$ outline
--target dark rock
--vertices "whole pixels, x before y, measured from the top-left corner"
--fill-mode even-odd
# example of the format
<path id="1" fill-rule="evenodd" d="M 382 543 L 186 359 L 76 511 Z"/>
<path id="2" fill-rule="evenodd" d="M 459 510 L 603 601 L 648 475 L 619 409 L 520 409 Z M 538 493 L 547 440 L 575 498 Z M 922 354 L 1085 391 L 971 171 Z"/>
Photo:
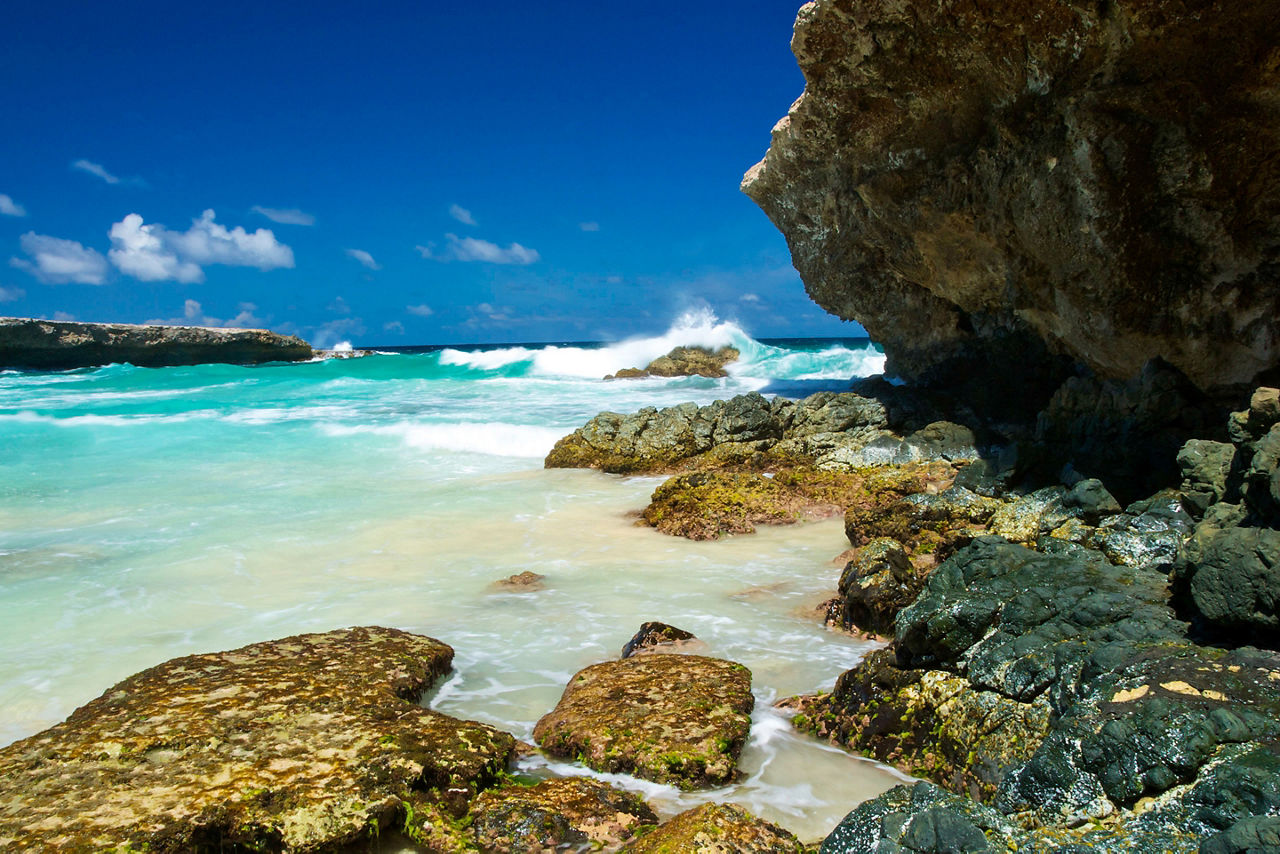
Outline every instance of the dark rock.
<path id="1" fill-rule="evenodd" d="M 849 562 L 841 576 L 839 584 L 840 601 L 839 624 L 847 628 L 855 628 L 880 634 L 891 634 L 896 614 L 914 599 L 923 586 L 924 578 L 915 568 L 900 543 L 892 539 L 880 538 L 873 540 L 861 549 L 858 558 Z"/>
<path id="2" fill-rule="evenodd" d="M 1194 510 L 1197 517 L 1202 516 L 1209 505 L 1233 498 L 1228 482 L 1233 472 L 1236 456 L 1236 448 L 1231 444 L 1207 440 L 1193 439 L 1185 443 L 1177 456 L 1177 462 L 1183 477 L 1181 492 L 1185 504 Z"/>
<path id="3" fill-rule="evenodd" d="M 1105 379 L 1131 378 L 1152 357 L 1162 357 L 1208 394 L 1262 382 L 1280 363 L 1280 299 L 1274 262 L 1280 238 L 1273 213 L 1280 204 L 1280 164 L 1268 158 L 1280 145 L 1275 92 L 1280 72 L 1264 58 L 1280 40 L 1280 26 L 1269 4 L 1255 0 L 1206 14 L 1202 5 L 1148 0 L 948 5 L 880 0 L 857 4 L 820 0 L 799 13 L 792 46 L 805 77 L 806 91 L 774 129 L 770 151 L 744 178 L 743 187 L 784 233 L 809 295 L 830 312 L 861 323 L 886 352 L 889 372 L 911 381 L 963 385 L 1007 404 L 1048 394 L 1060 382 L 1065 360 L 1083 364 Z"/>
<path id="4" fill-rule="evenodd" d="M 297 337 L 279 335 L 263 330 L 88 323 L 0 317 L 0 368 L 60 370 L 125 362 L 144 367 L 176 366 L 210 363 L 255 364 L 277 361 L 300 361 L 314 358 L 311 346 Z"/>
<path id="5" fill-rule="evenodd" d="M 664 623 L 651 621 L 642 624 L 639 630 L 622 648 L 620 657 L 624 659 L 629 658 L 643 650 L 648 650 L 662 646 L 670 646 L 679 642 L 696 639 L 692 633 Z"/>
<path id="6" fill-rule="evenodd" d="M 537 723 L 533 733 L 538 744 L 551 755 L 575 759 L 599 772 L 625 773 L 687 789 L 725 784 L 734 778 L 737 760 L 748 733 L 753 701 L 750 672 L 740 664 L 701 656 L 649 654 L 590 666 L 573 676 L 556 708 Z"/>
<path id="7" fill-rule="evenodd" d="M 1280 646 L 1280 530 L 1235 527 L 1220 529 L 1202 522 L 1175 564 L 1171 578 L 1181 606 L 1213 634 L 1270 647 Z"/>
<path id="8" fill-rule="evenodd" d="M 928 783 L 919 783 L 911 786 L 898 786 L 875 798 L 865 802 L 849 813 L 822 843 L 819 854 L 882 854 L 902 852 L 972 854 L 1005 852 L 1004 840 L 1013 836 L 1017 827 L 992 809 L 981 806 L 966 798 L 954 795 Z M 988 832 L 999 844 L 987 839 Z"/>
<path id="9" fill-rule="evenodd" d="M 395 826 L 417 839 L 436 838 L 473 795 L 494 783 L 512 755 L 515 739 L 486 725 L 454 719 L 416 705 L 423 692 L 451 667 L 452 649 L 438 641 L 390 629 L 370 627 L 291 637 L 226 652 L 178 658 L 126 679 L 52 728 L 0 750 L 0 847 L 18 850 L 212 850 L 218 847 L 302 851 L 331 850 Z"/>
<path id="10" fill-rule="evenodd" d="M 784 829 L 754 816 L 735 804 L 708 803 L 679 814 L 653 831 L 624 846 L 623 851 L 629 854 L 804 854 L 805 848 L 796 837 Z"/>
<path id="11" fill-rule="evenodd" d="M 1093 546 L 1103 552 L 1112 563 L 1126 566 L 1141 567 L 1164 573 L 1170 569 L 1180 549 L 1190 535 L 1193 528 L 1193 520 L 1183 509 L 1179 498 L 1173 493 L 1162 493 L 1145 502 L 1131 504 L 1124 513 L 1103 520 L 1093 538 Z"/>
<path id="12" fill-rule="evenodd" d="M 511 786 L 485 791 L 471 805 L 471 831 L 483 852 L 521 854 L 574 847 L 614 850 L 640 832 L 658 824 L 657 816 L 639 796 L 617 789 L 603 782 L 586 778 L 573 777 L 545 780 L 531 787 Z"/>
<path id="13" fill-rule="evenodd" d="M 1106 489 L 1099 479 L 1085 479 L 1072 486 L 1062 498 L 1062 505 L 1090 525 L 1096 525 L 1103 516 L 1119 513 L 1122 508 L 1116 499 Z"/>
<path id="14" fill-rule="evenodd" d="M 1253 816 L 1242 820 L 1227 830 L 1206 839 L 1200 849 L 1201 854 L 1266 854 L 1280 850 L 1280 816 Z"/>

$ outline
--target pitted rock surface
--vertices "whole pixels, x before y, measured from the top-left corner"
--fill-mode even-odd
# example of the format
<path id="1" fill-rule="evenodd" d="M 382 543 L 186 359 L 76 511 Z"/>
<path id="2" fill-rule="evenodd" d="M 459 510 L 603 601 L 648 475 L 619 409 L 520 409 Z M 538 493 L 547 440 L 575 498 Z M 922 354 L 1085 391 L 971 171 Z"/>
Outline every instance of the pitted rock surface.
<path id="1" fill-rule="evenodd" d="M 521 854 L 570 850 L 613 851 L 639 831 L 658 824 L 658 818 L 640 797 L 588 777 L 552 778 L 532 786 L 509 786 L 484 792 L 473 802 L 471 810 L 471 830 L 481 850 L 495 854 Z"/>
<path id="2" fill-rule="evenodd" d="M 229 651 L 175 659 L 126 679 L 54 727 L 0 750 L 0 848 L 18 850 L 115 850 L 185 851 L 214 846 L 293 851 L 323 851 L 405 822 L 414 808 L 419 816 L 457 808 L 504 770 L 514 746 L 514 737 L 482 724 L 454 719 L 417 706 L 416 699 L 451 666 L 452 649 L 439 641 L 388 628 L 366 627 L 285 638 Z"/>
<path id="3" fill-rule="evenodd" d="M 735 804 L 708 803 L 677 815 L 654 831 L 625 846 L 623 850 L 629 854 L 737 854 L 803 854 L 805 847 L 788 831 L 752 815 Z"/>
<path id="4" fill-rule="evenodd" d="M 691 655 L 649 654 L 589 666 L 572 677 L 555 709 L 536 723 L 534 738 L 547 754 L 578 760 L 596 771 L 624 773 L 689 789 L 721 785 L 734 779 L 738 757 L 748 734 L 753 704 L 750 672 L 742 665 L 719 659 Z"/>

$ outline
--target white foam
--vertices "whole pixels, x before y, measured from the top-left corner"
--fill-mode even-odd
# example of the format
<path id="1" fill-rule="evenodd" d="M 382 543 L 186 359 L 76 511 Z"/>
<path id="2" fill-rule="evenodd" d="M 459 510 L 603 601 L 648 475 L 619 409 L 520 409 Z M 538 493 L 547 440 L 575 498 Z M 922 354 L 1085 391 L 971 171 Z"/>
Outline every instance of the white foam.
<path id="1" fill-rule="evenodd" d="M 422 423 L 401 422 L 393 424 L 375 426 L 352 426 L 336 424 L 324 424 L 321 428 L 330 436 L 350 436 L 359 434 L 393 436 L 401 438 L 405 444 L 416 449 L 470 453 L 507 457 L 536 458 L 544 457 L 565 433 L 563 429 L 493 422 Z"/>
<path id="2" fill-rule="evenodd" d="M 535 351 L 522 347 L 511 347 L 498 349 L 466 352 L 448 348 L 440 351 L 439 362 L 443 365 L 462 366 L 482 370 L 495 370 L 518 362 L 529 361 L 533 358 Z"/>
<path id="3" fill-rule="evenodd" d="M 59 417 L 26 410 L 17 413 L 7 414 L 0 414 L 0 422 L 9 422 L 33 424 L 44 424 L 60 427 L 97 427 L 102 426 L 119 427 L 134 426 L 142 424 L 179 423 L 200 419 L 208 419 L 217 417 L 217 413 L 209 410 L 202 410 L 176 415 L 84 415 L 65 417 Z"/>

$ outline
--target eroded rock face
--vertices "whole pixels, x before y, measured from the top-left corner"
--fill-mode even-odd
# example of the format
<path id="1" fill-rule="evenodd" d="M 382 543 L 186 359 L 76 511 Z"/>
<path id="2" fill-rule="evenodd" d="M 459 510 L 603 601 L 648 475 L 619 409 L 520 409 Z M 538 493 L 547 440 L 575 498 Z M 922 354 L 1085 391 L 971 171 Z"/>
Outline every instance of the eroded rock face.
<path id="1" fill-rule="evenodd" d="M 299 361 L 312 358 L 314 354 L 309 344 L 295 336 L 282 336 L 265 330 L 88 323 L 38 320 L 21 318 L 0 318 L 0 368 L 59 370 L 126 362 L 143 367 L 156 367 L 214 363 L 253 364 L 275 361 Z"/>
<path id="2" fill-rule="evenodd" d="M 292 637 L 219 653 L 178 658 L 126 679 L 52 728 L 0 750 L 0 848 L 20 850 L 116 850 L 189 851 L 212 847 L 296 851 L 328 850 L 395 825 L 417 839 L 436 838 L 449 823 L 441 818 L 465 809 L 466 801 L 504 771 L 514 746 L 514 737 L 482 724 L 454 719 L 418 706 L 415 700 L 450 667 L 453 650 L 439 641 L 391 629 L 371 627 Z"/>
<path id="3" fill-rule="evenodd" d="M 548 754 L 579 760 L 596 771 L 626 773 L 688 789 L 725 784 L 733 779 L 738 756 L 747 737 L 753 705 L 750 673 L 742 664 L 694 655 L 648 654 L 589 666 L 573 676 L 555 709 L 536 723 L 533 737 Z"/>
<path id="4" fill-rule="evenodd" d="M 680 346 L 672 349 L 669 353 L 652 361 L 644 368 L 625 368 L 603 379 L 635 379 L 649 377 L 699 376 L 709 378 L 720 378 L 728 376 L 725 366 L 739 358 L 741 353 L 735 348 L 726 346 L 713 351 L 708 348 Z"/>
<path id="5" fill-rule="evenodd" d="M 1280 238 L 1280 131 L 1280 20 L 1266 1 L 1247 0 L 1226 6 L 1195 0 L 1139 0 L 936 4 L 919 0 L 817 0 L 800 9 L 792 47 L 806 80 L 806 91 L 774 129 L 770 151 L 747 173 L 742 186 L 783 232 L 810 296 L 833 314 L 859 321 L 885 349 L 890 371 L 912 380 L 992 387 L 996 396 L 1044 398 L 1058 385 L 1069 362 L 1082 363 L 1103 378 L 1132 378 L 1152 357 L 1163 357 L 1204 393 L 1251 386 L 1275 372 L 1280 361 L 1280 288 L 1276 288 Z"/>

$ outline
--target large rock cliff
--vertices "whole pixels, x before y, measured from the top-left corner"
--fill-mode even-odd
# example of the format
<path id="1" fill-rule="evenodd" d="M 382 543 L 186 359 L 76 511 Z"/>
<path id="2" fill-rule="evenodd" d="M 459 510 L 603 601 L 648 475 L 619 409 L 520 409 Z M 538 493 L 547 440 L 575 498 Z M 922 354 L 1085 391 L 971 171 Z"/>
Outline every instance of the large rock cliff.
<path id="1" fill-rule="evenodd" d="M 264 330 L 68 322 L 20 318 L 0 318 L 0 368 L 58 370 L 125 362 L 140 366 L 155 367 L 209 363 L 253 364 L 274 361 L 298 361 L 312 358 L 314 354 L 310 345 L 295 336 L 284 336 Z"/>
<path id="2" fill-rule="evenodd" d="M 792 47 L 807 81 L 804 93 L 775 127 L 768 155 L 745 175 L 743 187 L 784 233 L 809 294 L 829 312 L 859 322 L 885 347 L 890 372 L 919 383 L 988 385 L 1040 407 L 1065 375 L 1084 366 L 1101 379 L 1131 379 L 1152 357 L 1161 357 L 1208 395 L 1228 397 L 1276 376 L 1280 359 L 1280 16 L 1263 0 L 1218 3 L 1199 0 L 816 0 L 799 10 Z"/>

